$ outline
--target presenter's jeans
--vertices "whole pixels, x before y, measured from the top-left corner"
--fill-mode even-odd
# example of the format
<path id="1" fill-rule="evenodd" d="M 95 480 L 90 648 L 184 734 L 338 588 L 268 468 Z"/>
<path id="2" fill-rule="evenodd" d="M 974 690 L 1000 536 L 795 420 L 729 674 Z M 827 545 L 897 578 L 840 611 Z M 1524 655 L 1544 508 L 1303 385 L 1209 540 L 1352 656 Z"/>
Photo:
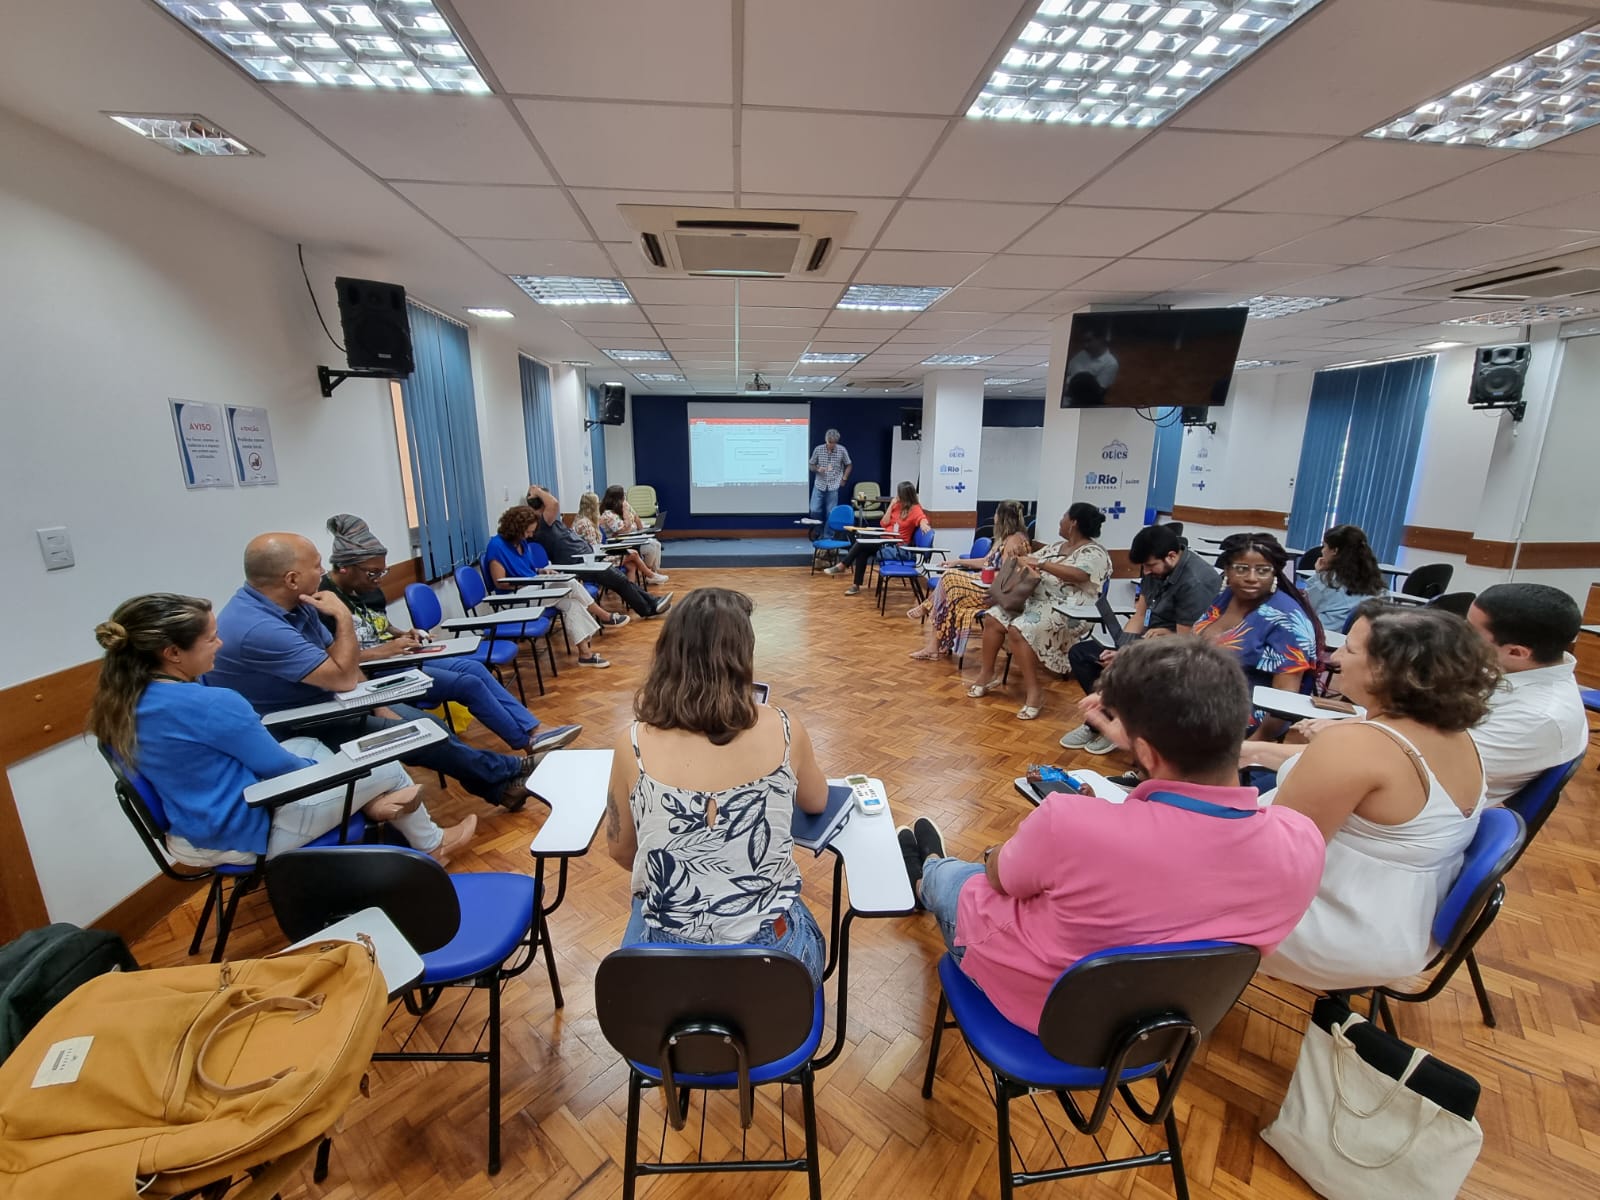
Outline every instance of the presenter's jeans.
<path id="1" fill-rule="evenodd" d="M 810 515 L 815 518 L 825 520 L 831 511 L 839 502 L 840 489 L 837 485 L 831 488 L 824 488 L 820 482 L 820 478 L 813 483 L 810 505 Z"/>
<path id="2" fill-rule="evenodd" d="M 419 699 L 422 706 L 431 707 L 450 701 L 463 705 L 475 718 L 513 749 L 521 750 L 527 747 L 532 732 L 540 721 L 501 685 L 483 663 L 468 657 L 431 662 L 422 669 L 434 681 L 434 686 Z"/>

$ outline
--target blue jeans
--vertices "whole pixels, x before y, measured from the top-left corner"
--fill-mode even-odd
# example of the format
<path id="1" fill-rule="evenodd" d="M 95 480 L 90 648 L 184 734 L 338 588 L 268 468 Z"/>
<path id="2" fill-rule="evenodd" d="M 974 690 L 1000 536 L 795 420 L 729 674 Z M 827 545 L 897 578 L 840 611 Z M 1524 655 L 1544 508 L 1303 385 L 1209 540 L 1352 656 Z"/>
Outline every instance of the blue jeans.
<path id="1" fill-rule="evenodd" d="M 527 747 L 532 732 L 540 721 L 501 685 L 483 663 L 471 658 L 437 660 L 422 669 L 433 681 L 433 687 L 419 699 L 420 704 L 430 707 L 452 701 L 465 706 L 472 716 L 514 749 L 521 750 Z"/>
<path id="2" fill-rule="evenodd" d="M 764 924 L 759 932 L 743 944 L 771 946 L 796 958 L 805 966 L 815 984 L 820 987 L 826 960 L 826 942 L 822 932 L 803 901 L 797 898 L 786 914 L 788 927 L 781 937 L 775 935 L 771 922 Z M 635 896 L 632 903 L 631 914 L 622 941 L 623 946 L 642 944 L 662 944 L 704 946 L 709 943 L 692 941 L 651 927 L 643 917 L 643 897 Z"/>
<path id="3" fill-rule="evenodd" d="M 921 885 L 921 898 L 923 906 L 934 916 L 949 951 L 959 961 L 964 953 L 964 947 L 958 947 L 955 942 L 957 911 L 960 891 L 969 880 L 986 872 L 984 865 L 947 857 L 929 858 L 924 864 Z"/>
<path id="4" fill-rule="evenodd" d="M 824 489 L 819 478 L 813 484 L 810 503 L 810 516 L 826 521 L 831 511 L 839 502 L 840 489 L 837 485 L 830 489 Z"/>

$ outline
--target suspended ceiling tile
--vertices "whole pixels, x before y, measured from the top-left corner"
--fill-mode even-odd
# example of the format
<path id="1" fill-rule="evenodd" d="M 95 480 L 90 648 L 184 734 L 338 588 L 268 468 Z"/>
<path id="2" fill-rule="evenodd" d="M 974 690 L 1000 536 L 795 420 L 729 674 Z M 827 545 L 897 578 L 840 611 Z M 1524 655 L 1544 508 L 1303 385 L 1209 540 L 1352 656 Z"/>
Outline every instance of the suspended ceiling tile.
<path id="1" fill-rule="evenodd" d="M 1495 222 L 1520 213 L 1593 192 L 1600 177 L 1600 166 L 1585 156 L 1552 154 L 1534 151 L 1517 154 L 1513 159 L 1495 162 L 1446 186 L 1438 187 L 1383 207 L 1377 215 L 1480 222 Z"/>
<path id="2" fill-rule="evenodd" d="M 466 238 L 466 242 L 497 270 L 507 274 L 532 275 L 568 275 L 584 277 L 610 277 L 615 273 L 612 263 L 602 248 L 593 242 L 537 239 Z"/>
<path id="3" fill-rule="evenodd" d="M 1243 262 L 1226 266 L 1190 281 L 1188 287 L 1200 291 L 1222 293 L 1244 293 L 1244 299 L 1263 292 L 1302 294 L 1314 294 L 1303 290 L 1302 280 L 1329 273 L 1332 268 L 1328 265 L 1296 263 Z"/>
<path id="4" fill-rule="evenodd" d="M 731 103 L 733 91 L 732 21 L 727 0 L 676 0 L 670 5 L 640 4 L 632 0 L 516 0 L 455 0 L 453 7 L 504 90 L 514 93 L 601 99 Z"/>
<path id="5" fill-rule="evenodd" d="M 1464 176 L 1497 161 L 1524 161 L 1524 155 L 1476 148 L 1426 145 L 1359 139 L 1341 145 L 1228 204 L 1227 209 L 1251 212 L 1283 212 L 1355 215 Z M 1443 213 L 1428 211 L 1412 215 L 1436 219 L 1445 218 Z"/>
<path id="6" fill-rule="evenodd" d="M 1296 284 L 1297 294 L 1328 296 L 1360 297 L 1373 293 L 1403 289 L 1415 286 L 1425 280 L 1437 278 L 1440 273 L 1437 269 L 1418 269 L 1377 265 L 1347 267 L 1325 275 L 1299 280 Z"/>
<path id="7" fill-rule="evenodd" d="M 921 286 L 955 286 L 983 264 L 989 256 L 978 252 L 953 252 L 874 250 L 866 256 L 857 271 L 856 282 Z"/>
<path id="8" fill-rule="evenodd" d="M 1098 258 L 1004 254 L 992 258 L 969 279 L 967 286 L 1009 289 L 1026 289 L 1047 288 L 1054 292 L 1108 264 L 1112 259 Z"/>
<path id="9" fill-rule="evenodd" d="M 652 302 L 643 306 L 646 315 L 659 325 L 674 324 L 712 324 L 730 326 L 734 318 L 734 308 L 731 302 L 727 304 L 675 304 L 660 302 Z"/>
<path id="10" fill-rule="evenodd" d="M 957 122 L 912 190 L 912 195 L 926 198 L 1025 201 L 1058 203 L 1147 136 L 1145 132 L 1101 127 L 1032 124 L 972 119 Z"/>
<path id="11" fill-rule="evenodd" d="M 744 328 L 817 328 L 825 320 L 830 310 L 826 309 L 774 307 L 741 305 L 739 312 L 740 322 Z"/>
<path id="12" fill-rule="evenodd" d="M 1060 288 L 1038 289 L 986 288 L 969 285 L 961 286 L 938 302 L 938 306 L 959 309 L 964 311 L 1006 314 L 1022 311 L 1037 301 L 1055 292 Z"/>
<path id="13" fill-rule="evenodd" d="M 1164 129 L 1140 144 L 1138 148 L 1073 196 L 1074 204 L 1210 209 L 1335 146 L 1334 139 L 1202 132 Z"/>
<path id="14" fill-rule="evenodd" d="M 831 308 L 843 292 L 843 287 L 837 284 L 812 282 L 808 280 L 752 280 L 737 281 L 737 295 L 741 305 L 754 306 L 820 308 Z"/>
<path id="15" fill-rule="evenodd" d="M 1407 221 L 1369 217 L 1356 217 L 1279 246 L 1260 255 L 1264 259 L 1277 261 L 1334 263 L 1342 265 L 1355 265 L 1384 255 L 1463 232 L 1471 227 L 1465 224 L 1430 221 Z"/>
<path id="16" fill-rule="evenodd" d="M 995 252 L 1005 246 L 1051 211 L 1046 205 L 1022 205 L 961 201 L 907 200 L 891 218 L 879 240 L 879 245 L 885 249 Z"/>
<path id="17" fill-rule="evenodd" d="M 644 178 L 660 189 L 725 191 L 733 187 L 732 110 L 576 101 L 520 100 L 517 105 L 563 181 L 574 187 L 631 188 Z"/>
<path id="18" fill-rule="evenodd" d="M 1385 265 L 1465 269 L 1486 266 L 1510 260 L 1537 258 L 1556 253 L 1562 248 L 1594 241 L 1597 235 L 1580 231 L 1497 225 L 1484 225 L 1464 233 L 1390 255 L 1380 261 Z"/>
<path id="19" fill-rule="evenodd" d="M 1173 288 L 1206 273 L 1230 265 L 1221 261 L 1177 260 L 1127 258 L 1111 264 L 1075 283 L 1074 286 L 1091 289 L 1109 288 L 1114 290 L 1145 293 Z"/>
<path id="20" fill-rule="evenodd" d="M 893 330 L 907 325 L 914 314 L 907 312 L 886 312 L 867 310 L 835 310 L 829 314 L 824 327 L 831 329 L 844 328 Z"/>
<path id="21" fill-rule="evenodd" d="M 894 197 L 902 194 L 945 126 L 943 121 L 921 118 L 834 113 L 764 111 L 746 108 L 742 114 L 740 187 L 750 192 Z"/>
<path id="22" fill-rule="evenodd" d="M 394 187 L 455 236 L 485 238 L 587 240 L 587 231 L 564 195 L 556 188 L 428 183 L 400 183 Z"/>
<path id="23" fill-rule="evenodd" d="M 1137 257 L 1215 260 L 1241 260 L 1257 256 L 1267 250 L 1329 224 L 1334 219 L 1326 216 L 1299 214 L 1253 214 L 1212 212 L 1138 250 Z"/>
<path id="24" fill-rule="evenodd" d="M 1506 223 L 1514 225 L 1589 230 L 1600 230 L 1600 193 L 1591 193 L 1575 199 L 1531 210 L 1506 219 Z"/>
<path id="25" fill-rule="evenodd" d="M 734 284 L 730 280 L 709 279 L 629 278 L 624 281 L 637 301 L 646 306 L 658 304 L 673 305 L 722 305 L 731 307 L 734 299 Z"/>
<path id="26" fill-rule="evenodd" d="M 1125 255 L 1187 223 L 1200 214 L 1194 212 L 1151 209 L 1130 209 L 1069 206 L 1055 211 L 1035 228 L 1007 249 L 1012 254 L 1107 256 Z"/>

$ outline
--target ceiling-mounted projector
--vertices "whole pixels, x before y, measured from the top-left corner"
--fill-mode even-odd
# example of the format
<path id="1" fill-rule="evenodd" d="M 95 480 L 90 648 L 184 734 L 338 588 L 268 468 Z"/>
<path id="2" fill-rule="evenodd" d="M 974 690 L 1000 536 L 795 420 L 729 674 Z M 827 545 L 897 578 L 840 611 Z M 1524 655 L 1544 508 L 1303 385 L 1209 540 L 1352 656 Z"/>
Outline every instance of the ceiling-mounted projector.
<path id="1" fill-rule="evenodd" d="M 754 373 L 750 382 L 746 390 L 758 392 L 766 392 L 771 390 L 771 384 L 764 380 L 759 373 Z"/>

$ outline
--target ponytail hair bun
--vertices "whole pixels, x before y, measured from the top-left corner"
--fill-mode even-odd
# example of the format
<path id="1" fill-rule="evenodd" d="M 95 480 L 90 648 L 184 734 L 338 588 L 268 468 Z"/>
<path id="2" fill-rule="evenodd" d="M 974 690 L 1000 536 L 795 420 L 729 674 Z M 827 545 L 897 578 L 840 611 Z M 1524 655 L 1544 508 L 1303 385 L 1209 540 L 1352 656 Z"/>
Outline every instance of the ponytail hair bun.
<path id="1" fill-rule="evenodd" d="M 127 631 L 122 624 L 114 620 L 109 620 L 96 625 L 94 632 L 96 640 L 101 647 L 109 652 L 120 651 L 126 647 L 129 639 Z"/>

